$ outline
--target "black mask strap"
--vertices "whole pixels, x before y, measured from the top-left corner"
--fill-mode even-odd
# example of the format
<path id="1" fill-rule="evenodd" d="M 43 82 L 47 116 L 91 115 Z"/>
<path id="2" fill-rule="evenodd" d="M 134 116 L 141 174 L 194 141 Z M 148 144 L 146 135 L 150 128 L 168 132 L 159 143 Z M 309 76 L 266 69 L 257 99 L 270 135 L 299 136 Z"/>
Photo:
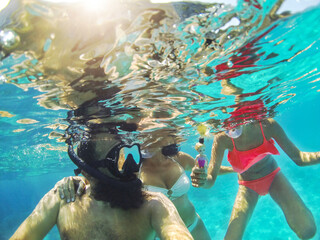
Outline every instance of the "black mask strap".
<path id="1" fill-rule="evenodd" d="M 77 177 L 81 172 L 81 169 L 79 168 L 75 169 L 74 168 L 74 173 Z"/>

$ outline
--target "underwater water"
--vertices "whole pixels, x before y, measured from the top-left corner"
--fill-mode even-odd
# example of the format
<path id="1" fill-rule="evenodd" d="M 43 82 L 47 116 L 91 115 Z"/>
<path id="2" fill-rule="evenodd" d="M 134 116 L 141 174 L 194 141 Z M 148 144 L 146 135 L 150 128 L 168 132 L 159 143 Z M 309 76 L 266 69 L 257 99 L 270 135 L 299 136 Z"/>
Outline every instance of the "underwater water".
<path id="1" fill-rule="evenodd" d="M 0 222 L 1 240 L 6 240 L 10 237 L 21 223 L 32 211 L 43 195 L 53 187 L 55 183 L 64 177 L 72 175 L 74 167 L 65 151 L 59 154 L 43 148 L 39 153 L 33 152 L 23 158 L 19 156 L 18 151 L 7 160 L 14 163 L 8 164 L 13 170 L 15 165 L 22 165 L 21 161 L 27 162 L 27 158 L 34 160 L 34 164 L 26 166 L 18 172 L 1 169 L 0 183 L 1 194 L 0 207 Z M 237 191 L 237 177 L 233 175 L 219 177 L 214 187 L 209 190 L 191 188 L 189 195 L 190 199 L 194 204 L 198 213 L 202 218 L 210 234 L 212 239 L 223 239 L 227 227 L 233 204 Z M 320 131 L 319 120 L 320 116 L 319 105 L 320 97 L 316 96 L 313 100 L 299 103 L 293 103 L 290 109 L 286 111 L 276 120 L 281 124 L 298 147 L 306 151 L 319 151 Z M 268 195 L 260 199 L 243 239 L 280 240 L 293 240 L 298 239 L 288 225 L 281 211 Z M 320 212 L 319 208 L 320 198 L 319 186 L 320 176 L 320 165 L 302 168 L 297 166 L 281 151 L 281 155 L 275 157 L 283 172 L 312 212 L 319 228 L 320 224 Z M 182 150 L 195 156 L 197 153 L 193 148 L 198 136 L 193 136 L 182 146 Z M 1 137 L 2 146 L 10 150 L 17 141 Z M 52 240 L 59 239 L 59 234 L 56 227 L 47 235 L 46 240 Z M 213 139 L 207 139 L 205 142 L 209 147 Z M 319 229 L 314 239 L 320 239 Z M 23 149 L 29 149 L 26 144 L 21 143 Z M 229 164 L 225 158 L 223 165 Z M 211 153 L 208 148 L 207 155 Z M 29 104 L 33 101 L 28 100 Z M 6 160 L 2 157 L 2 161 Z"/>
<path id="2" fill-rule="evenodd" d="M 206 145 L 211 146 L 214 133 L 223 130 L 223 123 L 230 115 L 236 104 L 259 100 L 264 102 L 267 110 L 257 114 L 263 117 L 273 117 L 281 124 L 295 144 L 303 151 L 319 151 L 320 85 L 319 81 L 320 37 L 319 23 L 320 5 L 289 14 L 277 15 L 272 12 L 280 8 L 279 1 L 238 1 L 237 5 L 189 2 L 159 4 L 128 2 L 121 11 L 94 10 L 85 16 L 78 16 L 81 4 L 55 4 L 42 1 L 22 1 L 12 1 L 7 9 L 0 11 L 0 29 L 13 31 L 18 37 L 17 43 L 7 43 L 1 34 L 0 93 L 0 192 L 0 240 L 9 238 L 21 223 L 31 212 L 42 196 L 54 186 L 62 177 L 73 175 L 74 164 L 68 158 L 64 141 L 64 132 L 68 124 L 67 114 L 71 110 L 81 109 L 71 118 L 80 125 L 99 124 L 100 118 L 105 123 L 127 121 L 141 121 L 143 126 L 134 136 L 143 141 L 144 137 L 156 130 L 177 129 L 185 141 L 181 145 L 183 151 L 196 156 L 194 146 L 199 137 L 196 131 L 197 124 L 204 123 L 210 127 L 210 133 L 205 141 Z M 211 190 L 192 188 L 189 195 L 210 233 L 212 239 L 222 239 L 226 231 L 238 185 L 236 176 L 220 176 Z M 282 212 L 268 195 L 260 199 L 243 239 L 298 239 L 287 224 Z M 312 212 L 319 229 L 320 225 L 320 192 L 318 187 L 320 166 L 298 167 L 281 150 L 281 156 L 274 156 L 282 170 Z M 60 239 L 55 227 L 45 239 Z M 319 230 L 313 239 L 320 239 Z M 222 165 L 228 165 L 225 158 Z M 206 154 L 210 156 L 209 146 Z"/>

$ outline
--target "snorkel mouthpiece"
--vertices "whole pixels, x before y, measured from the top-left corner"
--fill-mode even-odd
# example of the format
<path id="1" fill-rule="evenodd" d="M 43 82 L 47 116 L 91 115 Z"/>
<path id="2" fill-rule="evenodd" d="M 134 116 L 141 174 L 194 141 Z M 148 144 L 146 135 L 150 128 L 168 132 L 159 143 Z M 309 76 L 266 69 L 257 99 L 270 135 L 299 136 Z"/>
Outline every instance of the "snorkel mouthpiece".
<path id="1" fill-rule="evenodd" d="M 227 130 L 226 133 L 229 137 L 234 138 L 234 139 L 240 137 L 242 133 L 243 127 L 241 124 L 240 126 L 238 126 L 234 128 Z"/>
<path id="2" fill-rule="evenodd" d="M 154 153 L 152 153 L 149 151 L 145 149 L 143 150 L 141 150 L 141 152 L 142 158 L 146 159 L 147 158 L 152 158 L 154 155 Z"/>

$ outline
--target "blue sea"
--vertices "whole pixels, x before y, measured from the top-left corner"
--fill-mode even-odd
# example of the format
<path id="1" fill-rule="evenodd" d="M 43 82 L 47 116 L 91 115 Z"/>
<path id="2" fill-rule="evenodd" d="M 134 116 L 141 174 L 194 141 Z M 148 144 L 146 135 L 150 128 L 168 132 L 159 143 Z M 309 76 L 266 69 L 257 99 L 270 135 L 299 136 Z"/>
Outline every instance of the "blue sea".
<path id="1" fill-rule="evenodd" d="M 98 103 L 105 121 L 131 121 L 144 119 L 145 128 L 137 131 L 135 136 L 143 136 L 159 129 L 177 129 L 184 140 L 181 144 L 181 150 L 196 157 L 194 147 L 199 137 L 196 128 L 199 123 L 206 124 L 210 130 L 205 139 L 207 156 L 210 156 L 210 148 L 216 132 L 223 131 L 223 124 L 238 102 L 263 101 L 267 110 L 262 116 L 275 118 L 300 150 L 308 152 L 320 151 L 320 30 L 319 26 L 320 4 L 270 17 L 271 8 L 276 8 L 277 1 L 265 0 L 238 1 L 236 5 L 192 2 L 182 2 L 161 4 L 120 1 L 117 11 L 109 7 L 80 11 L 82 6 L 76 1 L 56 4 L 51 1 L 15 1 L 11 2 L 0 14 L 0 143 L 0 240 L 9 239 L 21 223 L 32 211 L 42 196 L 64 177 L 73 175 L 74 165 L 68 157 L 63 139 L 64 131 L 68 125 L 67 114 L 80 106 Z M 222 240 L 227 228 L 238 186 L 236 174 L 218 177 L 213 189 L 191 189 L 189 196 L 206 226 L 212 239 Z M 282 212 L 269 195 L 261 197 L 245 232 L 243 240 L 291 240 L 298 239 L 288 225 Z M 284 173 L 313 214 L 318 228 L 315 240 L 320 240 L 320 189 L 320 165 L 299 167 L 278 147 L 281 156 L 274 156 Z M 59 239 L 58 229 L 54 228 L 44 239 Z M 87 115 L 93 123 L 101 116 L 95 112 Z M 7 33 L 15 33 L 13 42 L 6 42 Z M 222 165 L 230 165 L 225 158 Z M 79 12 L 88 15 L 78 17 Z"/>

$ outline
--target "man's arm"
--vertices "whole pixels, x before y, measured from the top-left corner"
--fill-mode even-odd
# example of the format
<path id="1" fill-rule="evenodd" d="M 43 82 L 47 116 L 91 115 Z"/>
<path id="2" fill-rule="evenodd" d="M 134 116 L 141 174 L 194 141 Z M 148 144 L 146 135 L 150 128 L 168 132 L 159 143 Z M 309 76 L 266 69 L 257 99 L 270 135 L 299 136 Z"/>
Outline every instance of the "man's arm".
<path id="1" fill-rule="evenodd" d="M 288 156 L 299 166 L 303 166 L 314 165 L 320 163 L 320 152 L 303 152 L 298 149 L 295 145 L 288 137 L 285 132 L 279 124 L 273 119 L 268 119 L 269 124 L 270 128 L 270 134 L 272 138 L 274 138 L 279 145 Z"/>
<path id="2" fill-rule="evenodd" d="M 166 197 L 159 193 L 155 195 L 154 199 L 151 204 L 151 224 L 160 239 L 167 240 L 192 240 L 193 238 L 189 231 L 182 220 L 177 210 L 171 201 Z"/>
<path id="3" fill-rule="evenodd" d="M 56 190 L 52 189 L 42 198 L 36 207 L 33 211 L 28 217 L 19 227 L 14 234 L 9 240 L 37 240 L 43 239 L 56 223 L 60 207 L 60 200 L 58 194 Z"/>

